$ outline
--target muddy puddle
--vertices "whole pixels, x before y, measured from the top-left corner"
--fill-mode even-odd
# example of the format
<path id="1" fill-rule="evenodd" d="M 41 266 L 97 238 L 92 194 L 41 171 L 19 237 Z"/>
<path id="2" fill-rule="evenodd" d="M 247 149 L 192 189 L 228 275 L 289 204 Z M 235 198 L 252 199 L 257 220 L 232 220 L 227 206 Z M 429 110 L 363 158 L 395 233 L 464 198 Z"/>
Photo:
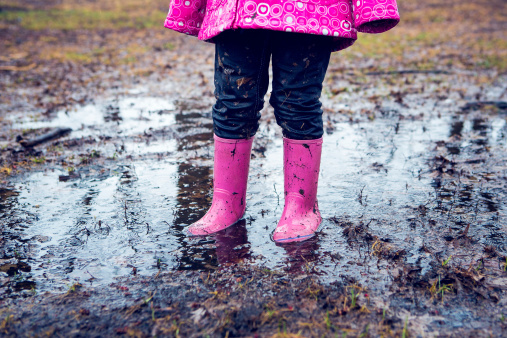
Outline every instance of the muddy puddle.
<path id="1" fill-rule="evenodd" d="M 58 111 L 52 116 L 11 116 L 12 130 L 70 127 L 74 130 L 37 155 L 44 163 L 15 180 L 12 185 L 0 191 L 4 244 L 0 265 L 8 281 L 6 291 L 10 296 L 33 292 L 65 290 L 74 283 L 97 287 L 108 285 L 122 277 L 153 275 L 160 271 L 190 270 L 211 271 L 241 262 L 272 270 L 315 275 L 324 283 L 335 282 L 357 283 L 379 294 L 388 293 L 391 284 L 409 268 L 420 278 L 435 278 L 434 268 L 445 261 L 455 266 L 477 265 L 484 261 L 484 248 L 496 252 L 490 265 L 501 271 L 501 261 L 507 255 L 506 214 L 506 153 L 507 131 L 505 107 L 488 101 L 488 95 L 494 99 L 502 89 L 494 87 L 475 105 L 466 105 L 466 101 L 451 92 L 446 98 L 432 99 L 431 94 L 447 79 L 444 75 L 417 93 L 411 93 L 410 88 L 398 96 L 385 95 L 383 86 L 339 95 L 324 95 L 326 129 L 319 185 L 319 202 L 325 226 L 315 238 L 299 244 L 278 246 L 269 238 L 283 210 L 282 138 L 269 109 L 265 111 L 260 130 L 255 140 L 250 173 L 245 219 L 223 232 L 206 238 L 186 237 L 183 229 L 204 214 L 211 202 L 212 166 L 212 125 L 208 101 L 197 98 L 173 99 L 149 96 L 145 92 L 98 100 L 70 111 Z M 414 87 L 424 80 L 412 75 Z"/>

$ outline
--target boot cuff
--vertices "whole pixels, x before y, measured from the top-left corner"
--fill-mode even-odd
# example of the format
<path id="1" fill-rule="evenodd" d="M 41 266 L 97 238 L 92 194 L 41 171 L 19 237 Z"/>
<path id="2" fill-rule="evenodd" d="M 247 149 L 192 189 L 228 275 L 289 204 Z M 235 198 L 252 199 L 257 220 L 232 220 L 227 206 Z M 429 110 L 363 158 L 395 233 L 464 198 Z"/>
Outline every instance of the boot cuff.
<path id="1" fill-rule="evenodd" d="M 224 143 L 228 143 L 232 144 L 243 143 L 252 142 L 253 140 L 253 136 L 252 138 L 244 139 L 228 139 L 219 137 L 216 135 L 214 135 L 215 142 L 216 141 L 218 141 Z"/>
<path id="2" fill-rule="evenodd" d="M 323 139 L 322 137 L 317 139 L 309 140 L 298 140 L 286 138 L 284 136 L 284 143 L 301 144 L 315 144 L 320 145 L 323 143 Z"/>

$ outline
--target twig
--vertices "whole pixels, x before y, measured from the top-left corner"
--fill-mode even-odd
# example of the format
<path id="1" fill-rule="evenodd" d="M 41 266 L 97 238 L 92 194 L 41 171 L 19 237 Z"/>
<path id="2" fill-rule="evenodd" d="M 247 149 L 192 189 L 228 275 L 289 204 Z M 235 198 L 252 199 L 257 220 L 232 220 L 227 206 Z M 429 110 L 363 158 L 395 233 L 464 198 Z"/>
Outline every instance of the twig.
<path id="1" fill-rule="evenodd" d="M 468 223 L 465 230 L 464 231 L 459 237 L 466 237 L 468 233 L 470 225 L 470 223 Z"/>
<path id="2" fill-rule="evenodd" d="M 485 106 L 494 106 L 498 108 L 498 109 L 505 110 L 507 109 L 507 102 L 503 101 L 477 101 L 473 102 L 467 102 L 461 109 L 464 111 L 472 110 L 473 109 L 477 109 L 481 108 Z"/>
<path id="3" fill-rule="evenodd" d="M 280 201 L 279 195 L 276 190 L 276 186 L 275 183 L 273 184 L 275 193 L 277 195 L 277 199 L 278 199 L 277 205 L 279 205 L 279 201 Z"/>
<path id="4" fill-rule="evenodd" d="M 36 63 L 32 63 L 32 64 L 25 66 L 20 67 L 16 66 L 0 66 L 0 71 L 27 71 L 32 69 L 36 67 L 37 65 Z"/>
<path id="5" fill-rule="evenodd" d="M 369 72 L 365 74 L 368 75 L 384 75 L 403 74 L 450 74 L 452 73 L 444 70 L 401 70 L 399 71 L 383 71 Z"/>
<path id="6" fill-rule="evenodd" d="M 362 205 L 363 205 L 363 192 L 366 186 L 363 186 L 360 191 L 358 198 L 359 203 Z"/>
<path id="7" fill-rule="evenodd" d="M 17 52 L 19 53 L 14 53 L 7 56 L 4 56 L 0 55 L 0 61 L 8 61 L 22 59 L 27 57 L 28 55 L 28 53 L 24 52 Z"/>
<path id="8" fill-rule="evenodd" d="M 128 223 L 127 208 L 127 202 L 125 199 L 124 204 L 124 213 L 125 221 L 125 225 L 128 229 Z"/>
<path id="9" fill-rule="evenodd" d="M 47 133 L 35 138 L 31 140 L 25 140 L 21 138 L 18 142 L 24 147 L 26 148 L 30 148 L 35 146 L 65 135 L 71 132 L 73 130 L 70 128 L 57 128 Z"/>
<path id="10" fill-rule="evenodd" d="M 86 272 L 90 275 L 92 279 L 96 279 L 87 269 Z"/>

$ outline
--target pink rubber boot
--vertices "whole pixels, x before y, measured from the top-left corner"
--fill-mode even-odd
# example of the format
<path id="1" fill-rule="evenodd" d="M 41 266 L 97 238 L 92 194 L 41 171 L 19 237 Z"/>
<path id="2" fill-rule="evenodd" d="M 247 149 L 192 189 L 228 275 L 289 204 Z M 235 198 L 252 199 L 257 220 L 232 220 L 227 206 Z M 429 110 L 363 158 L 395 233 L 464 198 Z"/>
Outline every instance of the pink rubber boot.
<path id="1" fill-rule="evenodd" d="M 285 206 L 280 220 L 273 234 L 273 239 L 277 242 L 289 242 L 302 241 L 312 237 L 317 230 L 322 220 L 318 207 L 317 200 L 317 194 L 318 178 L 320 167 L 322 144 L 322 138 L 314 140 L 295 140 L 284 138 L 284 180 Z"/>
<path id="2" fill-rule="evenodd" d="M 213 198 L 211 207 L 205 215 L 199 220 L 189 226 L 187 230 L 193 235 L 206 235 L 214 233 L 224 229 L 234 224 L 243 217 L 246 207 L 246 194 L 250 157 L 253 138 L 247 139 L 227 139 L 221 138 L 215 135 L 214 140 L 215 148 L 214 153 Z"/>

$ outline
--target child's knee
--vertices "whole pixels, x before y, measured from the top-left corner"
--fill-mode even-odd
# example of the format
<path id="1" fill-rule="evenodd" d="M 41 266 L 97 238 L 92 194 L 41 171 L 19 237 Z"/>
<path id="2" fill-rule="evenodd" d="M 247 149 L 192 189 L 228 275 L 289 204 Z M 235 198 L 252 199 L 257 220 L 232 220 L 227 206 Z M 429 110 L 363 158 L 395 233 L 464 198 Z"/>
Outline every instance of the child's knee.
<path id="1" fill-rule="evenodd" d="M 277 123 L 282 129 L 284 136 L 293 139 L 316 139 L 322 137 L 323 133 L 323 125 L 321 103 L 319 98 L 311 97 L 306 97 L 289 99 L 283 100 L 281 97 L 273 96 L 270 102 L 274 108 Z"/>

